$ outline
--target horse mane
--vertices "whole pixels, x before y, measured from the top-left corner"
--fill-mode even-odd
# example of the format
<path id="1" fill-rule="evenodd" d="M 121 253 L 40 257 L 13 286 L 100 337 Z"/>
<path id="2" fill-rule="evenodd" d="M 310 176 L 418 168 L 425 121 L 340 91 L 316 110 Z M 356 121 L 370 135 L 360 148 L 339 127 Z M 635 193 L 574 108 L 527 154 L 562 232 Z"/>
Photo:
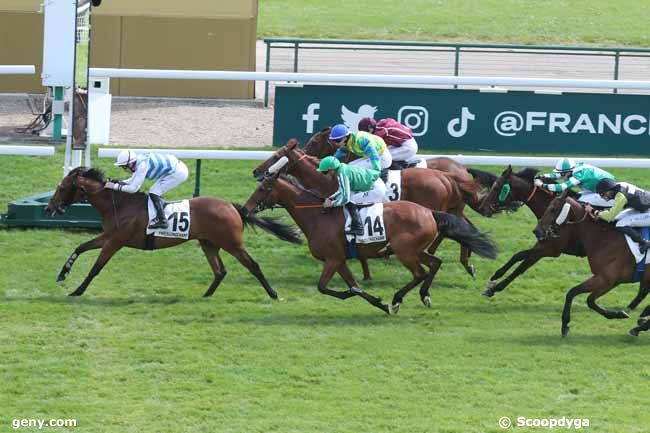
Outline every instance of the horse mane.
<path id="1" fill-rule="evenodd" d="M 104 173 L 101 169 L 97 168 L 91 168 L 81 174 L 83 175 L 82 176 L 89 179 L 94 180 L 98 182 L 103 183 L 105 182 L 105 175 Z"/>
<path id="2" fill-rule="evenodd" d="M 532 182 L 537 174 L 539 173 L 539 170 L 531 167 L 527 167 L 514 174 L 516 175 L 516 176 Z"/>
<path id="3" fill-rule="evenodd" d="M 280 178 L 288 182 L 293 186 L 306 193 L 320 200 L 324 200 L 325 198 L 318 191 L 304 187 L 299 181 L 291 176 L 288 176 L 284 174 L 280 174 Z"/>

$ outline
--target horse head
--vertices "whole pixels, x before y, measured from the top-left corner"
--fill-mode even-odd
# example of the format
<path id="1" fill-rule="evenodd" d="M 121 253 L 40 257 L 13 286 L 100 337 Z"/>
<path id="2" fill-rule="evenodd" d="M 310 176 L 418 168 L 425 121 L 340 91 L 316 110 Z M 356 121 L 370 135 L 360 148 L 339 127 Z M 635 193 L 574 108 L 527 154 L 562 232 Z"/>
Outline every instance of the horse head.
<path id="1" fill-rule="evenodd" d="M 312 136 L 306 144 L 304 149 L 306 154 L 321 159 L 327 156 L 333 155 L 337 151 L 337 146 L 333 143 L 329 141 L 329 136 L 331 129 L 330 127 L 326 127 Z"/>
<path id="2" fill-rule="evenodd" d="M 254 177 L 259 181 L 262 181 L 269 173 L 269 169 L 285 157 L 288 161 L 286 171 L 294 175 L 294 170 L 299 162 L 303 160 L 310 163 L 309 171 L 314 170 L 317 168 L 319 161 L 315 158 L 306 154 L 303 150 L 299 148 L 297 140 L 291 139 L 286 145 L 279 149 L 269 158 L 257 167 L 253 172 Z"/>
<path id="3" fill-rule="evenodd" d="M 74 203 L 82 200 L 88 194 L 92 194 L 101 191 L 105 182 L 103 172 L 98 169 L 82 167 L 77 167 L 69 172 L 62 180 L 44 210 L 52 217 L 56 215 L 65 213 L 65 209 Z"/>
<path id="4" fill-rule="evenodd" d="M 502 173 L 500 177 L 493 183 L 487 195 L 483 200 L 479 209 L 480 213 L 484 216 L 490 217 L 494 214 L 504 210 L 511 211 L 515 211 L 522 205 L 522 201 L 520 191 L 526 188 L 526 182 L 513 172 L 510 164 Z"/>
<path id="5" fill-rule="evenodd" d="M 538 222 L 533 232 L 539 241 L 551 239 L 556 239 L 560 237 L 559 229 L 564 225 L 575 224 L 584 221 L 588 214 L 582 205 L 574 199 L 570 197 L 570 191 L 567 189 L 551 201 L 545 212 Z"/>
<path id="6" fill-rule="evenodd" d="M 284 167 L 280 167 L 273 173 L 266 174 L 261 181 L 259 185 L 243 206 L 243 211 L 245 215 L 253 214 L 273 207 L 277 202 L 278 198 L 274 188 L 277 180 L 283 171 L 286 171 L 286 166 Z"/>

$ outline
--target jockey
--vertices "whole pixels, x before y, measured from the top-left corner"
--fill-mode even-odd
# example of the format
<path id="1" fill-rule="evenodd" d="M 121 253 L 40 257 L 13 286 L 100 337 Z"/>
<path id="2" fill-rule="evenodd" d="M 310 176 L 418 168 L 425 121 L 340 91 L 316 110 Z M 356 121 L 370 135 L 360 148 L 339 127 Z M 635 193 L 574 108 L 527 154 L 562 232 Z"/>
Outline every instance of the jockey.
<path id="1" fill-rule="evenodd" d="M 122 150 L 118 155 L 115 165 L 133 174 L 130 178 L 118 183 L 106 182 L 105 188 L 132 193 L 139 191 L 145 179 L 152 180 L 157 180 L 149 191 L 149 195 L 155 207 L 157 215 L 149 226 L 149 229 L 166 228 L 168 223 L 165 217 L 162 195 L 166 192 L 179 185 L 187 179 L 188 175 L 187 166 L 172 155 L 151 153 L 139 155 L 130 150 Z"/>
<path id="2" fill-rule="evenodd" d="M 358 166 L 375 170 L 379 172 L 390 167 L 392 163 L 392 157 L 389 151 L 386 150 L 386 144 L 381 138 L 366 132 L 350 132 L 348 128 L 343 124 L 339 124 L 334 126 L 330 132 L 329 141 L 335 144 L 339 148 L 334 155 L 339 161 L 350 153 L 361 158 L 350 162 L 350 165 Z"/>
<path id="3" fill-rule="evenodd" d="M 379 176 L 379 171 L 354 165 L 342 163 L 335 157 L 330 156 L 322 159 L 317 171 L 326 172 L 328 175 L 337 177 L 339 188 L 335 193 L 325 200 L 323 207 L 327 208 L 341 206 L 345 206 L 351 216 L 351 220 L 350 234 L 359 235 L 363 235 L 364 232 L 358 209 L 356 205 L 380 203 L 383 202 L 386 191 L 384 183 Z"/>
<path id="4" fill-rule="evenodd" d="M 569 158 L 563 158 L 557 162 L 553 173 L 538 175 L 534 181 L 536 186 L 556 193 L 560 193 L 569 188 L 580 185 L 583 190 L 580 194 L 579 201 L 600 207 L 610 207 L 613 203 L 604 200 L 595 192 L 597 183 L 602 179 L 607 178 L 615 179 L 614 175 L 597 167 L 584 163 L 580 163 L 576 164 L 574 160 Z M 561 179 L 565 182 L 558 184 L 548 184 L 543 182 L 542 177 L 553 179 Z"/>
<path id="5" fill-rule="evenodd" d="M 408 165 L 408 161 L 416 155 L 418 150 L 418 144 L 414 138 L 411 129 L 391 118 L 381 119 L 378 123 L 374 118 L 366 117 L 359 120 L 358 129 L 373 134 L 382 138 L 388 147 L 393 159 L 392 168 L 397 169 L 403 169 Z"/>
<path id="6" fill-rule="evenodd" d="M 639 244 L 641 253 L 645 253 L 650 247 L 650 241 L 644 239 L 635 227 L 650 227 L 650 192 L 638 188 L 633 185 L 625 183 L 616 183 L 612 178 L 603 178 L 598 183 L 596 187 L 596 192 L 605 200 L 614 200 L 614 204 L 610 209 L 602 211 L 592 211 L 598 218 L 608 222 L 616 221 L 615 229 L 623 233 L 628 235 L 631 239 Z M 587 210 L 591 212 L 590 206 Z"/>

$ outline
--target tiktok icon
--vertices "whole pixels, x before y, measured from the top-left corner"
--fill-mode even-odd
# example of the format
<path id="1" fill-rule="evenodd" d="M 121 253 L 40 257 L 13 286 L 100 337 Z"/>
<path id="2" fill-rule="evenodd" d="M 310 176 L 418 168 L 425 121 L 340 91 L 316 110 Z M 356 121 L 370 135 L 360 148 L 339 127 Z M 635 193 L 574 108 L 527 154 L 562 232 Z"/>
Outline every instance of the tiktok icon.
<path id="1" fill-rule="evenodd" d="M 461 137 L 465 135 L 468 129 L 468 120 L 475 120 L 475 115 L 469 111 L 468 107 L 462 107 L 460 118 L 453 118 L 448 124 L 447 129 L 450 136 L 457 138 Z"/>

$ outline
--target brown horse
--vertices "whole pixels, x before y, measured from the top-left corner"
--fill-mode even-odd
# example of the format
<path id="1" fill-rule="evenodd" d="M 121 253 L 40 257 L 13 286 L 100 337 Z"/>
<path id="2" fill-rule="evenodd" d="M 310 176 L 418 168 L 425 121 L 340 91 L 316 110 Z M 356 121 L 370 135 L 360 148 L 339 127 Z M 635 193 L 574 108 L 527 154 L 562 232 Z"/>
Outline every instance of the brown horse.
<path id="1" fill-rule="evenodd" d="M 81 296 L 92 280 L 118 250 L 124 247 L 140 249 L 159 249 L 180 245 L 186 239 L 164 238 L 153 237 L 153 243 L 148 243 L 145 233 L 148 223 L 147 196 L 142 193 L 130 194 L 109 189 L 104 189 L 105 179 L 101 170 L 80 167 L 71 171 L 58 186 L 46 209 L 51 214 L 63 213 L 67 206 L 86 198 L 102 217 L 103 232 L 97 237 L 78 246 L 66 262 L 56 281 L 63 281 L 79 255 L 89 250 L 101 248 L 101 253 L 88 275 L 81 284 L 70 296 Z M 190 200 L 190 212 L 191 220 L 188 239 L 198 239 L 203 250 L 214 273 L 214 280 L 205 293 L 206 297 L 212 295 L 226 275 L 226 270 L 219 255 L 222 248 L 232 255 L 256 277 L 272 299 L 277 299 L 277 294 L 267 281 L 259 266 L 250 256 L 243 245 L 243 226 L 247 224 L 260 227 L 283 240 L 294 243 L 300 243 L 299 235 L 292 229 L 276 222 L 270 218 L 262 218 L 243 213 L 240 206 L 213 197 L 198 197 Z"/>
<path id="2" fill-rule="evenodd" d="M 496 179 L 495 175 L 489 172 L 467 167 L 448 157 L 438 157 L 426 159 L 427 168 L 437 170 L 455 175 L 457 180 L 461 182 L 467 182 L 476 181 L 483 189 L 489 189 Z M 337 145 L 328 140 L 331 127 L 326 127 L 312 136 L 305 146 L 305 153 L 320 159 L 334 154 L 337 149 Z M 468 197 L 467 204 L 473 209 L 478 212 L 482 197 L 476 196 Z M 347 157 L 352 158 L 351 153 Z"/>
<path id="3" fill-rule="evenodd" d="M 534 186 L 534 179 L 539 170 L 527 168 L 515 174 L 509 165 L 496 180 L 481 205 L 481 213 L 486 216 L 491 216 L 495 213 L 504 210 L 514 211 L 524 204 L 529 207 L 538 220 L 540 219 L 555 196 L 552 192 Z M 483 295 L 491 297 L 497 292 L 504 290 L 512 281 L 527 270 L 544 257 L 557 257 L 561 254 L 568 254 L 581 257 L 585 257 L 585 252 L 581 242 L 575 235 L 571 236 L 564 236 L 537 242 L 532 248 L 520 251 L 515 254 L 501 267 L 495 272 L 488 282 Z M 521 261 L 521 263 L 510 275 L 501 281 L 499 281 L 514 264 Z M 575 197 L 576 193 L 568 192 Z M 632 306 L 629 308 L 635 308 L 638 303 Z"/>
<path id="4" fill-rule="evenodd" d="M 465 182 L 460 180 L 458 175 L 432 170 L 414 168 L 402 170 L 402 193 L 400 199 L 413 202 L 424 206 L 432 210 L 441 211 L 452 213 L 469 222 L 463 214 L 464 199 L 475 194 L 479 187 L 474 181 Z M 283 157 L 288 157 L 288 173 L 296 177 L 305 187 L 318 190 L 322 195 L 331 195 L 339 188 L 336 178 L 326 176 L 316 170 L 319 160 L 303 152 L 297 145 L 296 140 L 290 140 L 288 144 L 281 148 L 273 155 L 254 170 L 253 174 L 258 180 L 262 178 L 269 168 Z M 469 274 L 474 276 L 475 271 L 473 266 L 468 262 L 472 250 L 461 244 L 460 262 Z M 439 236 L 427 251 L 433 255 L 443 238 Z M 370 274 L 366 263 L 362 262 L 364 273 L 364 279 L 370 279 Z"/>
<path id="5" fill-rule="evenodd" d="M 420 282 L 420 298 L 425 305 L 430 306 L 429 288 L 441 263 L 438 258 L 426 252 L 426 248 L 433 242 L 439 230 L 443 235 L 466 245 L 481 256 L 495 258 L 496 249 L 489 239 L 469 224 L 454 215 L 433 211 L 411 202 L 401 201 L 385 203 L 383 216 L 387 241 L 358 245 L 359 254 L 367 259 L 381 256 L 380 251 L 389 244 L 399 260 L 412 274 L 413 278 L 409 283 L 396 292 L 390 306 L 382 303 L 380 299 L 370 295 L 361 290 L 346 263 L 346 244 L 343 227 L 345 223 L 342 208 L 335 208 L 330 212 L 322 213 L 323 197 L 296 184 L 283 174 L 287 167 L 272 175 L 267 176 L 245 204 L 244 209 L 252 213 L 273 207 L 276 203 L 285 207 L 307 238 L 312 255 L 325 263 L 317 286 L 321 293 L 342 299 L 358 295 L 374 306 L 389 314 L 397 312 L 405 295 Z M 337 271 L 349 286 L 350 291 L 344 292 L 328 289 L 327 284 Z M 423 268 L 423 264 L 429 268 L 428 272 Z"/>
<path id="6" fill-rule="evenodd" d="M 573 298 L 582 293 L 590 293 L 587 299 L 587 306 L 608 319 L 622 319 L 630 317 L 623 311 L 616 311 L 604 309 L 597 304 L 596 300 L 621 283 L 631 282 L 636 266 L 634 256 L 630 252 L 623 234 L 613 229 L 610 224 L 594 219 L 579 202 L 567 196 L 568 192 L 566 191 L 551 202 L 535 228 L 534 233 L 540 241 L 562 237 L 560 227 L 575 234 L 585 249 L 591 270 L 593 274 L 589 279 L 569 290 L 566 296 L 562 317 L 562 326 L 561 330 L 563 337 L 569 333 L 570 314 Z M 647 268 L 642 280 L 644 286 L 650 285 L 650 273 Z"/>

